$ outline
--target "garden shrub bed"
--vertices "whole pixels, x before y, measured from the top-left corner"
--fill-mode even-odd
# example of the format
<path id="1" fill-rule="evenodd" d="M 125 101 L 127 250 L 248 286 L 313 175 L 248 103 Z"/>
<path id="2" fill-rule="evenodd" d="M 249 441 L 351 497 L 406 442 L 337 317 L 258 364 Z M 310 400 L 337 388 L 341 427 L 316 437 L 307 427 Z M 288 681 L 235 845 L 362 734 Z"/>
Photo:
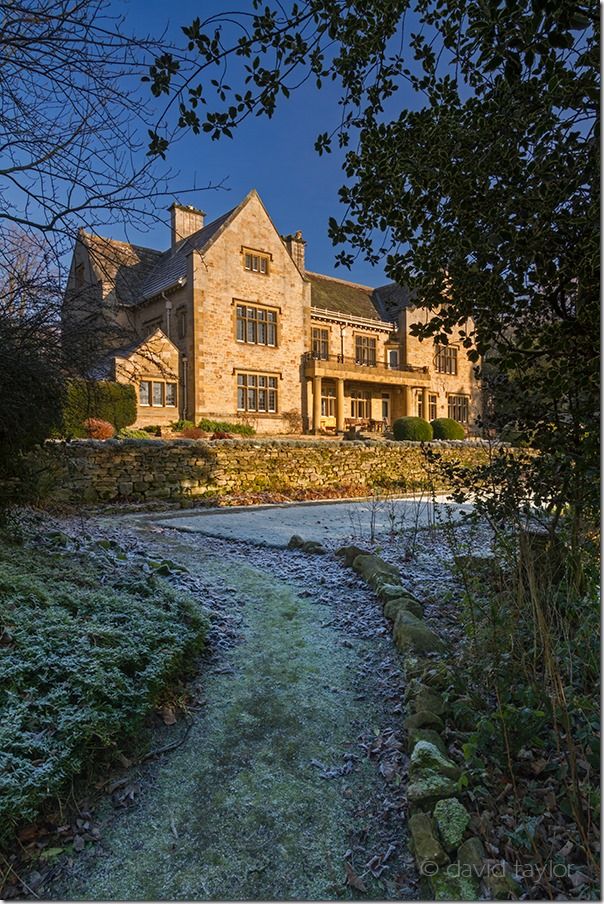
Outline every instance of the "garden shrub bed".
<path id="1" fill-rule="evenodd" d="M 208 622 L 193 597 L 170 586 L 162 575 L 169 572 L 174 563 L 131 562 L 114 541 L 76 540 L 58 531 L 28 535 L 19 546 L 0 541 L 0 608 L 2 631 L 0 640 L 0 746 L 3 758 L 0 781 L 0 846 L 7 843 L 20 823 L 36 820 L 50 801 L 62 798 L 73 779 L 100 757 L 140 738 L 147 717 L 163 690 L 189 668 L 193 655 L 202 648 Z"/>

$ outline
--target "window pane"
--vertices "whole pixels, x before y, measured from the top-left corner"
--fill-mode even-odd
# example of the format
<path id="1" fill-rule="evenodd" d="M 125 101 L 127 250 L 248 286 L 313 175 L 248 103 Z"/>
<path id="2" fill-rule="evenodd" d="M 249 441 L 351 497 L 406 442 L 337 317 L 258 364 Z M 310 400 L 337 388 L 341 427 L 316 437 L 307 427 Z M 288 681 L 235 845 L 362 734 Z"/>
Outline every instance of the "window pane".
<path id="1" fill-rule="evenodd" d="M 275 388 L 277 387 L 277 378 L 275 377 L 269 377 L 268 379 L 270 387 Z"/>
<path id="2" fill-rule="evenodd" d="M 176 383 L 166 383 L 166 397 L 165 402 L 166 406 L 172 407 L 176 406 Z"/>
<path id="3" fill-rule="evenodd" d="M 237 379 L 238 386 L 245 386 L 246 382 L 246 378 L 244 374 L 238 374 Z"/>
<path id="4" fill-rule="evenodd" d="M 271 413 L 277 411 L 277 392 L 273 389 L 269 389 L 268 394 L 268 409 Z"/>
<path id="5" fill-rule="evenodd" d="M 247 319 L 247 342 L 254 343 L 256 342 L 256 321 Z"/>
<path id="6" fill-rule="evenodd" d="M 245 410 L 245 389 L 239 385 L 237 395 L 237 408 L 241 411 Z"/>
<path id="7" fill-rule="evenodd" d="M 245 269 L 250 270 L 251 270 L 252 264 L 252 258 L 250 254 L 245 254 Z"/>
<path id="8" fill-rule="evenodd" d="M 276 346 L 276 327 L 274 323 L 270 323 L 266 326 L 268 330 L 266 344 L 270 346 Z"/>
<path id="9" fill-rule="evenodd" d="M 267 408 L 267 393 L 266 389 L 259 389 L 258 394 L 258 412 L 266 412 Z"/>
<path id="10" fill-rule="evenodd" d="M 257 410 L 256 400 L 256 396 L 257 392 L 255 388 L 248 388 L 247 395 L 247 410 L 253 411 Z"/>
<path id="11" fill-rule="evenodd" d="M 141 405 L 148 406 L 150 403 L 150 383 L 147 381 L 142 381 L 140 385 L 139 392 L 139 402 Z"/>
<path id="12" fill-rule="evenodd" d="M 153 382 L 152 387 L 153 394 L 152 399 L 153 399 L 152 403 L 154 407 L 155 406 L 162 407 L 164 403 L 164 384 L 160 382 Z"/>

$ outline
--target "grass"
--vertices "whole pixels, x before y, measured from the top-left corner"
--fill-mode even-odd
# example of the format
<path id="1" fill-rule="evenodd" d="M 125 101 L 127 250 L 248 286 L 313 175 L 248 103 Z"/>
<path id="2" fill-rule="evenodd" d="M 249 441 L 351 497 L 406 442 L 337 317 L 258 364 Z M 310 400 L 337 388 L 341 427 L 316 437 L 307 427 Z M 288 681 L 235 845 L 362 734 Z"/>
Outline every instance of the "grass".
<path id="1" fill-rule="evenodd" d="M 6 843 L 20 823 L 37 819 L 50 799 L 61 800 L 75 778 L 94 761 L 139 737 L 147 715 L 166 686 L 184 672 L 192 655 L 202 647 L 207 627 L 205 618 L 194 598 L 171 587 L 157 572 L 168 569 L 166 563 L 131 563 L 124 552 L 111 541 L 75 540 L 57 531 L 29 533 L 18 546 L 0 537 L 0 745 L 2 765 L 0 775 L 0 843 Z"/>

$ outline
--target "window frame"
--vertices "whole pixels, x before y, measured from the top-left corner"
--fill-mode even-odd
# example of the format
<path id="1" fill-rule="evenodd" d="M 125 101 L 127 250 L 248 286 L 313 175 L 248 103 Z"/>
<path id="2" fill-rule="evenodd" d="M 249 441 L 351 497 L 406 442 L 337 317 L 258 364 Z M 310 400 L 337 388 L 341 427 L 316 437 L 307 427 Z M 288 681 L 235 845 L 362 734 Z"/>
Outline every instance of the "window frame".
<path id="1" fill-rule="evenodd" d="M 321 390 L 321 418 L 336 418 L 336 388 L 335 384 L 322 381 Z"/>
<path id="2" fill-rule="evenodd" d="M 178 382 L 175 380 L 154 379 L 153 377 L 146 377 L 139 381 L 138 387 L 137 406 L 156 409 L 163 408 L 174 409 L 178 407 Z M 162 386 L 161 392 L 162 402 L 161 404 L 156 403 L 154 397 L 154 386 Z M 174 403 L 168 403 L 168 386 L 173 386 Z M 144 402 L 141 395 L 143 385 L 147 385 L 147 397 L 148 401 Z"/>
<path id="3" fill-rule="evenodd" d="M 243 268 L 245 272 L 269 277 L 272 264 L 272 255 L 268 252 L 250 248 L 243 245 L 241 249 Z"/>
<path id="4" fill-rule="evenodd" d="M 267 305 L 249 304 L 241 300 L 235 300 L 235 338 L 238 343 L 249 345 L 254 345 L 267 348 L 279 348 L 279 309 Z M 259 341 L 262 330 L 266 341 Z M 268 341 L 272 337 L 274 341 Z"/>
<path id="5" fill-rule="evenodd" d="M 437 348 L 434 359 L 435 370 L 439 373 L 456 376 L 458 372 L 458 347 L 454 345 L 444 345 L 440 344 Z"/>
<path id="6" fill-rule="evenodd" d="M 264 372 L 242 371 L 237 370 L 236 375 L 236 413 L 250 414 L 256 416 L 276 416 L 279 412 L 279 378 L 277 374 Z"/>
<path id="7" fill-rule="evenodd" d="M 435 420 L 438 416 L 438 395 L 431 393 L 428 396 L 428 405 L 429 421 Z"/>
<path id="8" fill-rule="evenodd" d="M 447 403 L 448 417 L 464 425 L 469 425 L 470 405 L 470 396 L 462 393 L 454 393 L 447 395 Z M 459 414 L 461 416 L 455 416 Z"/>
<path id="9" fill-rule="evenodd" d="M 351 414 L 351 418 L 355 420 L 367 420 L 371 419 L 372 398 L 372 394 L 371 390 L 351 389 L 350 394 Z M 365 410 L 365 414 L 360 412 Z"/>
<path id="10" fill-rule="evenodd" d="M 354 339 L 355 363 L 360 366 L 377 366 L 378 336 L 362 333 L 354 333 Z M 359 346 L 361 350 L 361 354 L 359 354 Z"/>
<path id="11" fill-rule="evenodd" d="M 313 358 L 320 360 L 329 360 L 331 332 L 329 328 L 316 326 L 311 326 L 311 351 Z M 315 333 L 326 334 L 317 338 L 315 337 Z M 317 351 L 315 345 L 319 346 Z"/>

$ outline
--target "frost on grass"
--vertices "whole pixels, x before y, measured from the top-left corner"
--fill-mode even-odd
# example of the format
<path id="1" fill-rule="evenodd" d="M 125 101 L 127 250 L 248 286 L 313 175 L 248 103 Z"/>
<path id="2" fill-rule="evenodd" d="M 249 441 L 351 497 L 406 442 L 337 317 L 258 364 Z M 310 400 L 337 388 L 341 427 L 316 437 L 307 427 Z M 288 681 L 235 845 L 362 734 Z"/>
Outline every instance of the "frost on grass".
<path id="1" fill-rule="evenodd" d="M 192 597 L 169 586 L 151 565 L 132 564 L 119 549 L 103 548 L 100 544 L 72 542 L 66 535 L 54 536 L 54 543 L 45 535 L 19 546 L 0 544 L 0 785 L 0 842 L 6 841 L 19 821 L 35 819 L 47 799 L 58 796 L 99 751 L 115 748 L 128 737 L 134 737 L 161 690 L 182 671 L 190 655 L 202 647 L 207 620 Z"/>

